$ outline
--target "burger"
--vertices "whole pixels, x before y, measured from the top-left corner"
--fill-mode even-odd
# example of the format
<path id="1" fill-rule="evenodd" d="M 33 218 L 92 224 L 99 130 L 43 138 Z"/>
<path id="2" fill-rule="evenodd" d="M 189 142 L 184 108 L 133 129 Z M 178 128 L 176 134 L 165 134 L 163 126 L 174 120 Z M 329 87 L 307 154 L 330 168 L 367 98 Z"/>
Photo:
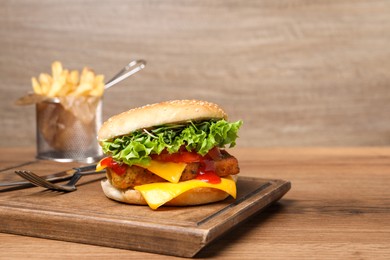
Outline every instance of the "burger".
<path id="1" fill-rule="evenodd" d="M 97 170 L 106 169 L 106 179 L 101 182 L 103 192 L 108 198 L 128 204 L 147 205 L 154 210 L 163 205 L 178 206 L 200 205 L 224 200 L 229 196 L 236 197 L 236 176 L 239 172 L 239 167 L 237 159 L 226 151 L 225 147 L 234 147 L 242 121 L 232 122 L 227 122 L 227 115 L 218 105 L 208 102 L 196 100 L 176 100 L 148 105 L 127 111 L 109 118 L 102 126 L 98 132 L 98 141 L 106 156 L 97 165 Z"/>

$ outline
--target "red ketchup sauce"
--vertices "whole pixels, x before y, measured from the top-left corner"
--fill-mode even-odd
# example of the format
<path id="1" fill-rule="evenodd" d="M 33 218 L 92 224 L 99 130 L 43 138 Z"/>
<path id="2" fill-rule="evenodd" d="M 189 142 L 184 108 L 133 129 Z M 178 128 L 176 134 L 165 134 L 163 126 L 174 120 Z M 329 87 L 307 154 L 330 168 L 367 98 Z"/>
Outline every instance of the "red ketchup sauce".
<path id="1" fill-rule="evenodd" d="M 197 176 L 196 177 L 197 180 L 199 180 L 207 182 L 213 184 L 219 184 L 221 182 L 221 178 L 213 171 L 199 171 Z"/>
<path id="2" fill-rule="evenodd" d="M 112 157 L 106 157 L 99 163 L 103 166 L 105 166 L 112 169 L 117 175 L 121 175 L 125 174 L 127 169 L 127 165 L 125 164 L 119 163 L 115 161 Z"/>
<path id="3" fill-rule="evenodd" d="M 207 182 L 213 184 L 217 184 L 221 182 L 221 178 L 216 174 L 215 169 L 215 165 L 213 160 L 208 158 L 205 158 L 205 156 L 201 162 L 200 160 L 200 166 L 198 170 L 198 173 L 195 179 Z"/>

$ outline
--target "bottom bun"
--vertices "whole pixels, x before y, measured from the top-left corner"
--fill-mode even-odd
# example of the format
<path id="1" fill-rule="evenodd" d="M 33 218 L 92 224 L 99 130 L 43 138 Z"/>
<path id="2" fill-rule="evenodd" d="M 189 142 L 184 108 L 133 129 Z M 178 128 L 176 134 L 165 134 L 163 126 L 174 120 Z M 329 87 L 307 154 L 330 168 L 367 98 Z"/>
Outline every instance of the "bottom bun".
<path id="1" fill-rule="evenodd" d="M 163 205 L 174 206 L 186 206 L 206 204 L 224 200 L 230 195 L 225 192 L 217 189 L 209 188 L 195 188 L 184 193 Z M 147 205 L 147 203 L 139 191 L 132 189 L 123 190 L 115 188 L 109 181 L 108 179 L 101 181 L 101 185 L 104 193 L 108 198 L 121 202 L 130 204 L 143 205 Z M 234 176 L 234 180 L 236 181 L 236 176 Z"/>

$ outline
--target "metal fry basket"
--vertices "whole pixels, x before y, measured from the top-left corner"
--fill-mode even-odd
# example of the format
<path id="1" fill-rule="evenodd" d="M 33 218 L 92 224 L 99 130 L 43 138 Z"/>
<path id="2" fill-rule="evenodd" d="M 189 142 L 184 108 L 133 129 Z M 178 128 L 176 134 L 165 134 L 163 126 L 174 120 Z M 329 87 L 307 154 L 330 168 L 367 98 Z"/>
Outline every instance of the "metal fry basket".
<path id="1" fill-rule="evenodd" d="M 57 161 L 62 162 L 71 162 L 75 161 L 89 163 L 95 162 L 101 158 L 103 154 L 96 138 L 98 130 L 102 123 L 102 99 L 89 100 L 85 97 L 76 97 L 70 100 L 55 98 L 45 100 L 36 104 L 36 124 L 37 146 L 37 158 Z"/>

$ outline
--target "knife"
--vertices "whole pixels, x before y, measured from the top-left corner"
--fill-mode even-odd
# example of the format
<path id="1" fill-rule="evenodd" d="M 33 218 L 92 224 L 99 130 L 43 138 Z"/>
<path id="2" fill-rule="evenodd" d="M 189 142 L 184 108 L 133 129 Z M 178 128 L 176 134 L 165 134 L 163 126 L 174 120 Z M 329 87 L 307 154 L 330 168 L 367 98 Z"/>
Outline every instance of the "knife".
<path id="1" fill-rule="evenodd" d="M 92 164 L 94 165 L 82 166 L 84 167 L 73 168 L 69 170 L 63 171 L 56 173 L 43 176 L 46 180 L 53 182 L 57 182 L 62 181 L 69 180 L 75 173 L 87 171 L 96 169 L 96 164 Z M 4 187 L 15 186 L 23 185 L 25 187 L 31 187 L 36 186 L 27 181 L 14 181 L 10 182 L 4 182 L 0 183 L 0 187 Z"/>

